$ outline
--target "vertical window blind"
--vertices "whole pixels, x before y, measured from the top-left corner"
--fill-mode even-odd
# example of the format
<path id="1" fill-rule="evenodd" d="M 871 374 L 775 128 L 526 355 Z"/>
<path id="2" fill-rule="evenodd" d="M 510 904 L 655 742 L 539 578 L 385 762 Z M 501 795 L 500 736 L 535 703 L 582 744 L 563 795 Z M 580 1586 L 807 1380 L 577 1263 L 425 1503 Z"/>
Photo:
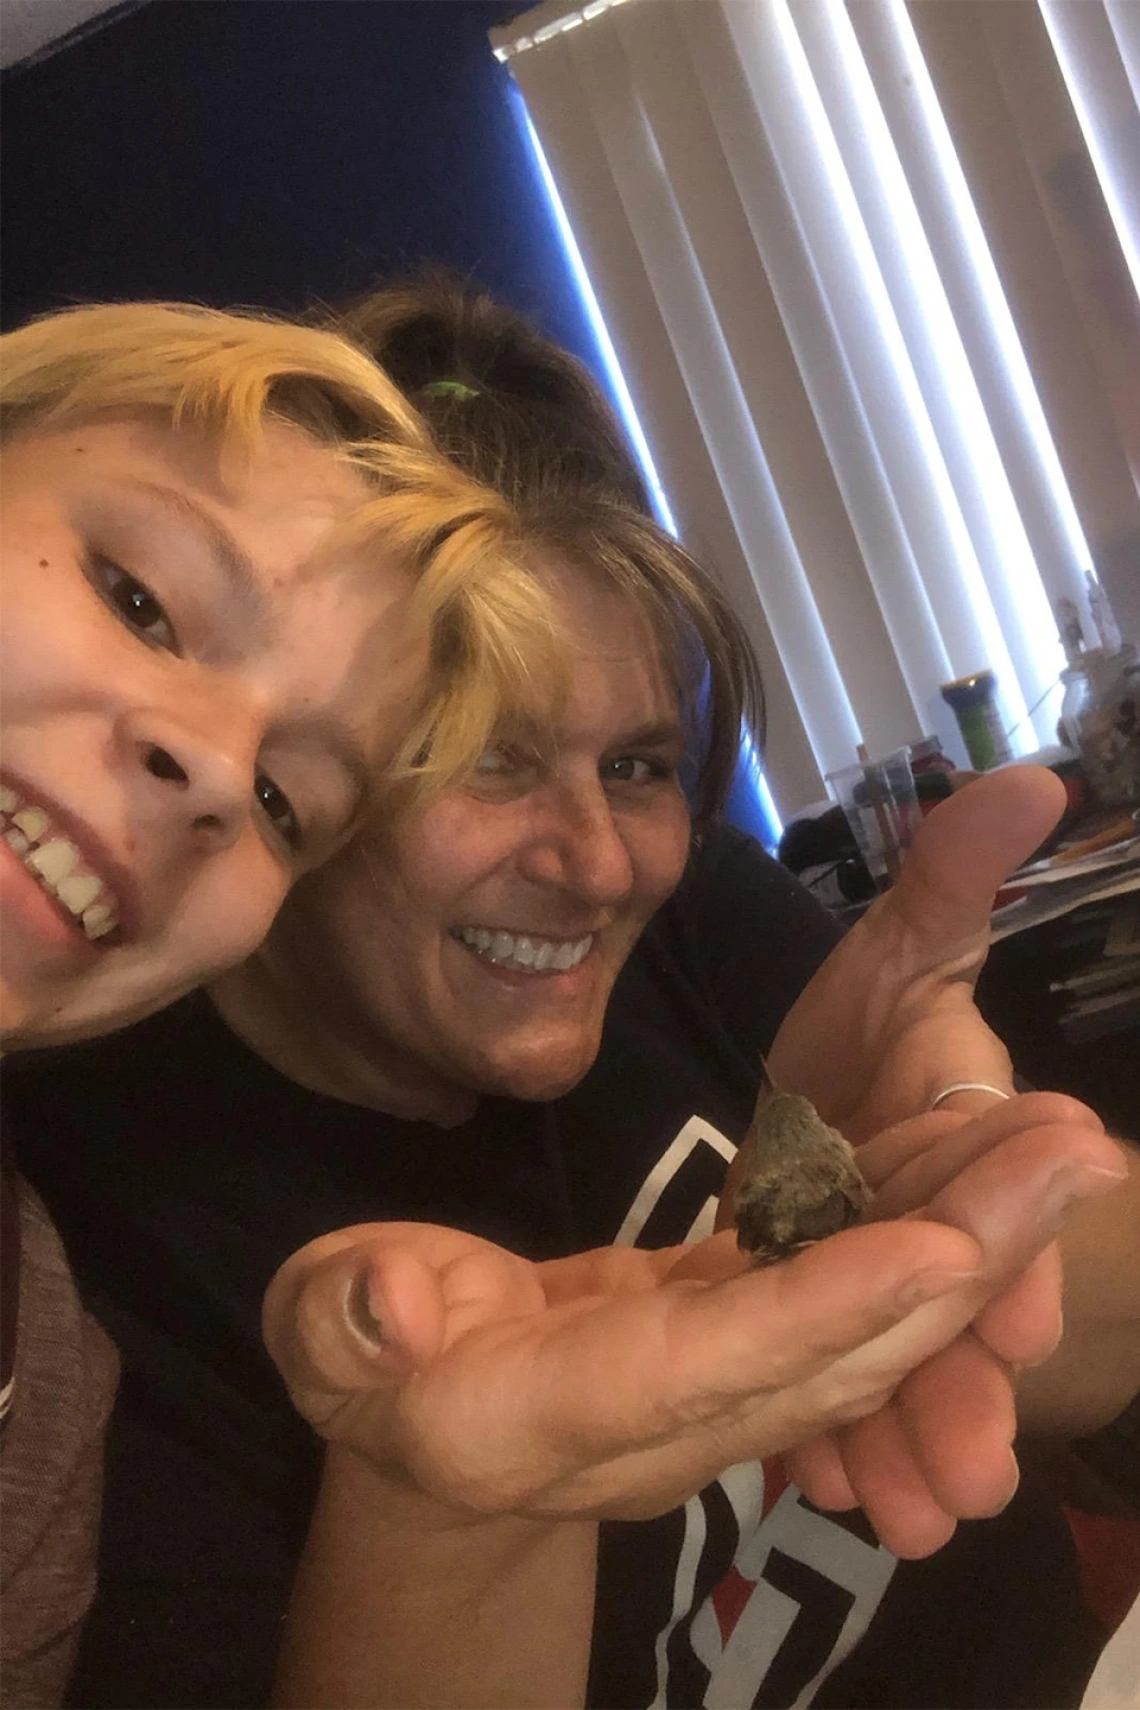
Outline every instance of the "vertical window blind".
<path id="1" fill-rule="evenodd" d="M 1089 625 L 1087 572 L 1103 580 L 1126 634 L 1140 637 L 1140 398 L 1138 13 L 1134 0 L 849 0 L 546 0 L 491 36 L 523 96 L 586 265 L 683 540 L 721 575 L 758 647 L 770 706 L 766 774 L 783 815 L 823 795 L 822 774 L 852 761 L 859 742 L 880 753 L 933 732 L 958 740 L 938 685 L 990 666 L 1015 753 L 1053 741 L 1062 659 L 1052 607 L 1069 598 Z"/>

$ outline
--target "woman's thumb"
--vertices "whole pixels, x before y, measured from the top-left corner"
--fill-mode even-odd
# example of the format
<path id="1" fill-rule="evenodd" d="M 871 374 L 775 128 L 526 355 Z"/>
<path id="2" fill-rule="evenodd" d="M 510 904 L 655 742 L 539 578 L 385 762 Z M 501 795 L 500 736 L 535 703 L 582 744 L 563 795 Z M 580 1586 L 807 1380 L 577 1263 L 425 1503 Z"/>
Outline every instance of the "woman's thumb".
<path id="1" fill-rule="evenodd" d="M 269 1285 L 263 1309 L 263 1334 L 270 1354 L 299 1405 L 312 1389 L 341 1396 L 396 1385 L 439 1352 L 443 1342 L 444 1303 L 436 1270 L 402 1247 L 387 1245 L 379 1239 L 319 1252 L 324 1243 L 314 1243 L 288 1260 Z"/>

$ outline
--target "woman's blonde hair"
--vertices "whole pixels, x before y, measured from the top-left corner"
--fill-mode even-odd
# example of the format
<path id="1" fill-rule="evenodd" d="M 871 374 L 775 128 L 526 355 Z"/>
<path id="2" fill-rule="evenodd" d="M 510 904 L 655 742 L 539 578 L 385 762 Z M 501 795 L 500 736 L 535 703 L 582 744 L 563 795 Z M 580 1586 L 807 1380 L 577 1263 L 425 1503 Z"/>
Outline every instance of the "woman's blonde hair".
<path id="1" fill-rule="evenodd" d="M 224 469 L 235 470 L 256 451 L 267 420 L 288 422 L 334 450 L 364 476 L 376 493 L 350 521 L 352 544 L 393 554 L 414 581 L 411 611 L 428 637 L 429 673 L 420 706 L 380 784 L 380 800 L 431 793 L 470 769 L 504 716 L 542 717 L 551 702 L 551 684 L 565 680 L 562 653 L 545 595 L 517 558 L 517 522 L 508 501 L 442 457 L 417 411 L 363 349 L 333 331 L 260 313 L 225 311 L 177 303 L 144 302 L 80 307 L 45 316 L 0 339 L 0 430 L 5 434 L 56 429 L 118 411 L 160 412 L 174 428 L 197 428 L 217 435 Z"/>
<path id="2" fill-rule="evenodd" d="M 721 812 L 733 779 L 744 733 L 763 744 L 764 698 L 753 647 L 717 580 L 652 520 L 647 490 L 622 430 L 600 390 L 580 362 L 543 336 L 521 316 L 468 282 L 431 268 L 416 277 L 379 290 L 349 306 L 336 323 L 370 351 L 421 410 L 441 449 L 472 478 L 501 492 L 518 515 L 524 549 L 533 556 L 550 552 L 610 584 L 647 614 L 675 680 L 689 739 L 687 784 L 698 820 Z"/>

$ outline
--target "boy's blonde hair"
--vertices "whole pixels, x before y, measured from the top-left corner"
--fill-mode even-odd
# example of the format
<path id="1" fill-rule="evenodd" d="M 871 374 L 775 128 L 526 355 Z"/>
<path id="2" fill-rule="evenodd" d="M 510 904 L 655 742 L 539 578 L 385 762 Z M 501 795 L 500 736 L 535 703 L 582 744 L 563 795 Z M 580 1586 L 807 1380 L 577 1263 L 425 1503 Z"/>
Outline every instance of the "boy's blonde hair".
<path id="1" fill-rule="evenodd" d="M 0 339 L 0 432 L 47 431 L 121 410 L 160 413 L 173 425 L 216 433 L 224 469 L 234 470 L 257 449 L 266 420 L 287 421 L 334 450 L 376 489 L 348 527 L 354 545 L 394 554 L 414 582 L 412 610 L 429 639 L 429 678 L 419 711 L 379 784 L 379 800 L 414 798 L 442 787 L 471 768 L 505 714 L 541 717 L 551 704 L 551 684 L 563 680 L 564 664 L 545 595 L 516 555 L 517 525 L 509 503 L 441 457 L 419 415 L 367 353 L 335 332 L 261 313 L 223 311 L 175 303 L 145 302 L 75 308 L 43 317 Z"/>

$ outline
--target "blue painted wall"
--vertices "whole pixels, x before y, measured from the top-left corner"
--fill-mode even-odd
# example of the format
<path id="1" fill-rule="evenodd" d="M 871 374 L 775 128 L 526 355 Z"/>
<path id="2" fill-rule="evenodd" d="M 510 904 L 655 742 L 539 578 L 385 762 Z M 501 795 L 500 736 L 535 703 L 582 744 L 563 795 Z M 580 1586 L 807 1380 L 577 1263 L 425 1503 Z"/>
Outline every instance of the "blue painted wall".
<path id="1" fill-rule="evenodd" d="M 430 257 L 468 272 L 536 318 L 547 331 L 595 365 L 596 351 L 563 259 L 543 192 L 506 97 L 507 73 L 488 49 L 487 30 L 513 8 L 480 0 L 162 0 L 133 10 L 52 56 L 5 73 L 3 106 L 4 198 L 0 214 L 5 266 L 4 322 L 72 300 L 161 296 L 290 308 L 360 290 L 377 277 Z"/>

